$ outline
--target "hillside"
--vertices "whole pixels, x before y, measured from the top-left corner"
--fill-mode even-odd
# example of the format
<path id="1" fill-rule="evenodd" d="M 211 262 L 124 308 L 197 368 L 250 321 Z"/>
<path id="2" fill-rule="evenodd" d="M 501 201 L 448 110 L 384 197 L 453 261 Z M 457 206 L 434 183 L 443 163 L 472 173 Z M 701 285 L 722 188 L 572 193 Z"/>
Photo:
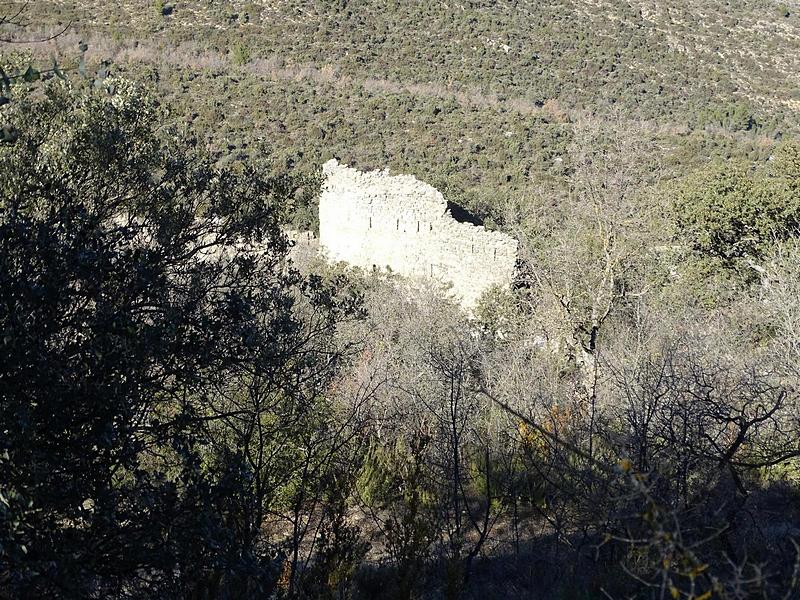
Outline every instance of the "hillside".
<path id="1" fill-rule="evenodd" d="M 509 199 L 530 194 L 531 183 L 561 177 L 567 167 L 561 160 L 574 122 L 595 114 L 614 127 L 627 120 L 646 124 L 663 150 L 665 163 L 694 167 L 714 156 L 741 156 L 756 161 L 767 157 L 775 138 L 796 129 L 800 107 L 800 10 L 793 4 L 745 0 L 718 4 L 681 0 L 668 3 L 554 1 L 401 3 L 366 1 L 172 2 L 148 1 L 112 3 L 41 0 L 33 6 L 30 19 L 48 32 L 73 19 L 73 26 L 46 49 L 74 57 L 78 39 L 89 41 L 89 60 L 111 60 L 116 67 L 151 79 L 174 109 L 176 122 L 188 124 L 213 154 L 227 161 L 253 157 L 280 168 L 313 171 L 332 155 L 361 168 L 391 167 L 429 181 L 478 213 L 491 217 L 499 195 Z"/>
<path id="2" fill-rule="evenodd" d="M 800 16 L 784 3 L 743 0 L 718 4 L 681 0 L 666 3 L 654 2 L 517 1 L 513 2 L 391 2 L 359 1 L 321 2 L 280 0 L 256 2 L 128 2 L 120 3 L 44 1 L 36 7 L 42 14 L 64 20 L 78 17 L 81 29 L 111 33 L 117 40 L 136 39 L 169 43 L 203 40 L 205 48 L 225 52 L 238 43 L 247 44 L 253 58 L 279 57 L 291 64 L 307 64 L 358 79 L 370 78 L 401 83 L 438 85 L 448 91 L 501 95 L 536 107 L 553 100 L 568 108 L 598 108 L 604 104 L 620 103 L 628 110 L 665 122 L 710 119 L 714 109 L 739 102 L 761 117 L 775 110 L 789 115 L 800 109 Z"/>

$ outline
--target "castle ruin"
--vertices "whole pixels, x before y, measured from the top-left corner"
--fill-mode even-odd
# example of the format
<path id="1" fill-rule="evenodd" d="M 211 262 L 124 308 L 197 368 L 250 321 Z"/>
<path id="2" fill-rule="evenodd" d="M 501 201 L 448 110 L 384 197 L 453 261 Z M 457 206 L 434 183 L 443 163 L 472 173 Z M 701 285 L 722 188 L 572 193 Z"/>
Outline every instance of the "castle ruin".
<path id="1" fill-rule="evenodd" d="M 387 269 L 410 278 L 432 278 L 452 285 L 451 292 L 465 308 L 472 309 L 483 292 L 493 286 L 507 287 L 513 279 L 517 255 L 517 241 L 504 233 L 486 230 L 483 226 L 456 219 L 441 193 L 433 187 L 409 175 L 390 176 L 388 171 L 361 172 L 331 160 L 322 167 L 325 178 L 319 203 L 319 241 L 321 250 L 328 260 L 341 261 L 366 269 Z"/>

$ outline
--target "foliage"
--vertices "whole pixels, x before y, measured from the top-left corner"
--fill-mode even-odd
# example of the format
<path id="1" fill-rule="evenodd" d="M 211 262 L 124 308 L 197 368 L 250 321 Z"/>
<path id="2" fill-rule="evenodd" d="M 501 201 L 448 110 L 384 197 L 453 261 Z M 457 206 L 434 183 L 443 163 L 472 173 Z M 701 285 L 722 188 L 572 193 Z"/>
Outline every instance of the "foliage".
<path id="1" fill-rule="evenodd" d="M 788 598 L 797 594 L 798 404 L 800 146 L 795 139 L 797 15 L 739 0 L 721 9 L 681 0 L 661 6 L 622 2 L 467 2 L 462 4 L 229 0 L 199 3 L 84 3 L 81 22 L 49 46 L 20 44 L 20 55 L 3 52 L 0 203 L 0 597 L 349 598 L 419 597 Z M 357 167 L 412 172 L 520 241 L 520 268 L 514 288 L 487 293 L 474 316 L 464 315 L 437 282 L 349 272 L 311 262 L 305 275 L 293 269 L 282 227 L 315 230 L 319 164 L 333 155 Z M 69 4 L 44 0 L 28 5 L 26 16 L 56 31 L 77 15 Z M 11 36 L 25 27 L 4 23 Z"/>
<path id="2" fill-rule="evenodd" d="M 234 45 L 232 49 L 232 60 L 235 65 L 242 66 L 249 62 L 251 58 L 251 54 L 250 50 L 246 44 L 239 42 Z"/>
<path id="3" fill-rule="evenodd" d="M 758 259 L 766 253 L 772 245 L 796 234 L 800 223 L 800 194 L 798 190 L 797 145 L 787 143 L 778 150 L 769 167 L 753 172 L 741 164 L 731 163 L 714 165 L 689 178 L 678 191 L 675 203 L 676 220 L 679 229 L 686 237 L 694 249 L 705 255 L 728 262 L 744 258 Z"/>
<path id="4" fill-rule="evenodd" d="M 399 440 L 397 449 L 373 450 L 373 460 L 366 462 L 362 477 L 367 494 L 366 501 L 368 506 L 388 508 L 389 513 L 381 525 L 386 537 L 387 552 L 396 566 L 396 576 L 392 597 L 401 600 L 411 598 L 420 587 L 420 577 L 436 536 L 435 516 L 431 509 L 432 498 L 429 480 L 430 474 L 425 464 L 425 450 L 430 440 L 424 433 L 418 432 L 408 440 L 408 447 L 404 447 L 404 440 Z"/>
<path id="5" fill-rule="evenodd" d="M 667 8 L 649 9 L 616 0 L 602 7 L 575 1 L 468 4 L 456 12 L 445 4 L 348 2 L 346 9 L 310 0 L 284 0 L 272 5 L 227 0 L 175 8 L 169 19 L 144 19 L 130 4 L 85 3 L 80 27 L 66 47 L 80 34 L 91 42 L 90 56 L 98 62 L 114 55 L 117 67 L 138 78 L 150 78 L 174 109 L 172 119 L 188 127 L 215 158 L 241 162 L 264 161 L 273 167 L 310 174 L 333 155 L 358 168 L 384 168 L 411 173 L 441 188 L 449 199 L 470 209 L 493 226 L 505 226 L 499 200 L 523 196 L 530 201 L 544 182 L 566 190 L 569 154 L 565 151 L 577 122 L 589 114 L 606 121 L 610 129 L 644 120 L 660 138 L 656 149 L 668 161 L 688 169 L 704 164 L 706 157 L 738 157 L 751 161 L 766 161 L 777 138 L 798 131 L 792 108 L 798 86 L 794 72 L 787 67 L 797 52 L 797 20 L 764 10 L 751 0 L 738 0 L 733 10 L 701 9 L 693 1 L 673 0 Z M 72 9 L 51 0 L 44 0 L 29 8 L 32 17 L 49 24 L 74 18 Z M 690 28 L 685 23 L 708 23 L 714 26 Z"/>
<path id="6" fill-rule="evenodd" d="M 2 478 L 2 582 L 11 595 L 182 597 L 190 594 L 269 593 L 279 571 L 260 533 L 265 500 L 277 492 L 253 487 L 253 466 L 240 446 L 225 447 L 224 425 L 231 413 L 221 411 L 220 392 L 247 373 L 258 375 L 278 397 L 305 393 L 291 382 L 311 372 L 313 385 L 332 375 L 335 362 L 320 370 L 300 308 L 306 303 L 315 310 L 316 338 L 333 327 L 338 301 L 316 283 L 282 266 L 287 244 L 279 229 L 281 207 L 296 191 L 285 179 L 269 179 L 250 169 L 240 174 L 218 169 L 157 135 L 160 112 L 137 85 L 109 77 L 102 86 L 78 92 L 65 83 L 51 83 L 5 107 L 4 116 L 20 132 L 17 141 L 0 149 L 3 203 L 0 212 L 0 269 L 2 341 L 1 461 Z M 224 431 L 213 439 L 206 436 L 217 426 Z"/>

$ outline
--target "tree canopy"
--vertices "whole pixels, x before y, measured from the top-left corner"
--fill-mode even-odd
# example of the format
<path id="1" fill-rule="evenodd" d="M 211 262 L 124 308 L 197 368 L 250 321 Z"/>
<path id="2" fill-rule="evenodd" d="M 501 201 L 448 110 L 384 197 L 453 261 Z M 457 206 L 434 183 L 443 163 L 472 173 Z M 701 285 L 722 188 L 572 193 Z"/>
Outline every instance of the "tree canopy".
<path id="1" fill-rule="evenodd" d="M 686 237 L 693 248 L 709 256 L 727 261 L 747 257 L 757 259 L 764 255 L 775 243 L 797 234 L 800 223 L 800 191 L 798 187 L 798 144 L 784 143 L 775 153 L 768 166 L 755 171 L 740 163 L 734 162 L 717 163 L 687 178 L 679 189 L 675 200 L 676 220 L 679 229 Z"/>
<path id="2" fill-rule="evenodd" d="M 297 191 L 289 178 L 269 178 L 253 170 L 237 172 L 221 169 L 159 132 L 159 109 L 141 88 L 125 80 L 107 78 L 101 85 L 79 91 L 60 81 L 29 91 L 9 106 L 7 115 L 19 134 L 15 143 L 0 146 L 0 332 L 0 587 L 13 597 L 183 596 L 270 588 L 278 577 L 268 548 L 256 544 L 260 523 L 245 518 L 248 506 L 264 500 L 265 491 L 255 489 L 247 449 L 232 433 L 209 437 L 210 428 L 247 411 L 222 401 L 232 382 L 261 381 L 275 398 L 292 398 L 296 420 L 315 402 L 316 388 L 335 373 L 335 355 L 318 353 L 338 311 L 346 310 L 318 280 L 306 281 L 284 260 L 288 245 L 280 230 L 281 206 Z M 301 310 L 316 317 L 300 319 Z"/>

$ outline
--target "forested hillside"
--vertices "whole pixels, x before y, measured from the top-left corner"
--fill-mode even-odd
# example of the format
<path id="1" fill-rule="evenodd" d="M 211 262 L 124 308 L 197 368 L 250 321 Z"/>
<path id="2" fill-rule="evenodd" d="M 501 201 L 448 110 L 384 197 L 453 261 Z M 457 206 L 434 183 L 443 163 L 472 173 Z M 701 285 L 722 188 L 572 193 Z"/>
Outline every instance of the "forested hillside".
<path id="1" fill-rule="evenodd" d="M 736 600 L 797 598 L 800 591 L 800 8 L 795 1 L 424 1 L 41 0 L 0 2 L 0 598 L 487 599 L 491 598 Z M 314 229 L 322 162 L 333 157 L 358 168 L 414 174 L 520 242 L 514 285 L 492 289 L 466 312 L 437 280 L 406 280 L 390 272 L 366 272 L 292 252 L 286 229 Z"/>

